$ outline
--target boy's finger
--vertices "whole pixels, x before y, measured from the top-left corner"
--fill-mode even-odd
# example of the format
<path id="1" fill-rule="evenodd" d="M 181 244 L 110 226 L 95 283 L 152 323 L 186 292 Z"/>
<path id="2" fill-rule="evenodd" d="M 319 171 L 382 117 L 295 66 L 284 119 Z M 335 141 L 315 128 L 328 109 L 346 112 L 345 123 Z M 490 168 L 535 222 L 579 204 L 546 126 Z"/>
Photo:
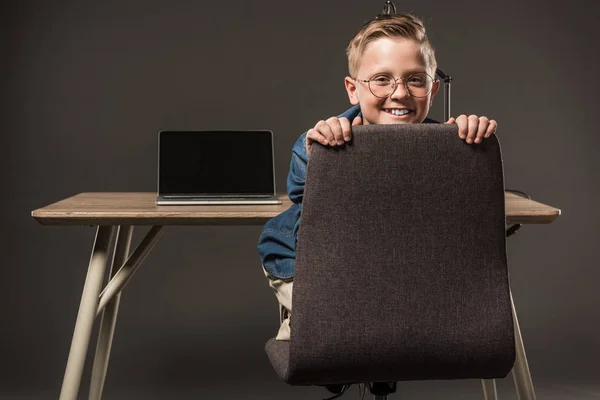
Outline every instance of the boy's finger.
<path id="1" fill-rule="evenodd" d="M 346 142 L 350 140 L 351 136 L 351 128 L 350 121 L 346 118 L 342 118 L 341 117 L 340 122 L 342 129 L 343 137 Z"/>
<path id="2" fill-rule="evenodd" d="M 468 122 L 467 119 L 465 115 L 462 115 L 455 119 L 455 122 L 458 126 L 458 133 L 460 138 L 462 139 L 466 139 L 467 135 L 467 126 Z"/>
<path id="3" fill-rule="evenodd" d="M 344 143 L 343 136 L 342 127 L 340 121 L 341 120 L 336 117 L 331 117 L 326 121 L 334 136 L 334 141 L 330 144 L 335 145 L 340 145 Z"/>
<path id="4" fill-rule="evenodd" d="M 362 120 L 361 116 L 357 116 L 353 119 L 352 126 L 360 125 L 362 124 Z"/>
<path id="5" fill-rule="evenodd" d="M 476 137 L 474 142 L 476 143 L 480 143 L 483 139 L 489 125 L 489 121 L 486 117 L 481 117 L 479 120 L 479 125 L 477 130 Z"/>
<path id="6" fill-rule="evenodd" d="M 312 139 L 310 139 L 308 135 L 308 131 L 307 130 L 307 134 L 305 142 L 305 146 L 307 154 L 310 155 L 311 151 L 312 143 L 313 142 Z"/>
<path id="7" fill-rule="evenodd" d="M 497 122 L 494 120 L 490 120 L 490 123 L 487 129 L 485 137 L 487 138 L 489 137 L 496 132 L 497 126 Z"/>
<path id="8" fill-rule="evenodd" d="M 444 123 L 447 124 L 454 124 L 456 121 L 457 120 L 453 117 L 452 117 L 446 122 Z"/>
<path id="9" fill-rule="evenodd" d="M 323 136 L 315 129 L 310 129 L 307 133 L 307 147 L 311 145 L 313 141 L 314 142 L 318 142 L 322 144 L 323 145 L 328 145 L 328 140 Z"/>
<path id="10" fill-rule="evenodd" d="M 468 130 L 466 142 L 470 144 L 474 141 L 477 131 L 479 123 L 479 121 L 478 117 L 472 114 L 468 118 L 468 123 L 467 128 Z"/>
<path id="11" fill-rule="evenodd" d="M 322 136 L 324 136 L 327 141 L 329 145 L 335 144 L 335 138 L 332 131 L 330 127 L 325 121 L 321 120 L 317 124 L 314 129 Z"/>

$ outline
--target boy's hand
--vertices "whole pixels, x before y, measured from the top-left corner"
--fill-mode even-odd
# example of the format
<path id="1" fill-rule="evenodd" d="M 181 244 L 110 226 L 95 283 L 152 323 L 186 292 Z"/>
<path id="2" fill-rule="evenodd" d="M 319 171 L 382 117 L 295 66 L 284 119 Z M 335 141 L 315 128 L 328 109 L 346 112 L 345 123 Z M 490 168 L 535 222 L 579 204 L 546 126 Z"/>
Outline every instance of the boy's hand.
<path id="1" fill-rule="evenodd" d="M 466 143 L 470 144 L 475 143 L 480 143 L 483 139 L 488 137 L 495 133 L 497 126 L 496 120 L 489 120 L 486 116 L 478 117 L 475 115 L 465 116 L 467 115 L 461 115 L 457 118 L 451 117 L 445 124 L 457 124 L 459 129 L 459 137 L 462 139 L 466 139 Z"/>
<path id="2" fill-rule="evenodd" d="M 317 123 L 314 128 L 308 130 L 306 137 L 306 149 L 308 154 L 310 154 L 311 148 L 313 142 L 318 142 L 323 145 L 336 146 L 342 145 L 351 140 L 351 126 L 360 125 L 362 124 L 362 118 L 358 116 L 354 118 L 351 125 L 349 120 L 344 117 L 342 118 L 332 117 L 324 121 L 322 120 Z"/>

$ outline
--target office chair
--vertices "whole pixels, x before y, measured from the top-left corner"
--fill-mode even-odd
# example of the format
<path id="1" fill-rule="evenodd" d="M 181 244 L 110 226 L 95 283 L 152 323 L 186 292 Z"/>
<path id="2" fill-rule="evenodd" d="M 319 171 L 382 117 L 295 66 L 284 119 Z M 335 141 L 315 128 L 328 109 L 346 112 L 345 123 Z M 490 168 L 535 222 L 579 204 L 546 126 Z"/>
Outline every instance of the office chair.
<path id="1" fill-rule="evenodd" d="M 503 171 L 499 144 L 495 134 L 480 144 L 468 145 L 458 137 L 456 125 L 408 124 L 404 125 L 374 125 L 353 127 L 353 141 L 340 148 L 326 149 L 319 145 L 313 147 L 307 171 L 301 226 L 298 235 L 290 341 L 268 340 L 266 352 L 278 376 L 293 385 L 336 385 L 344 390 L 351 384 L 368 382 L 375 399 L 384 399 L 396 390 L 396 381 L 442 379 L 482 379 L 485 399 L 496 398 L 494 378 L 506 377 L 515 362 L 515 332 L 507 268 Z"/>

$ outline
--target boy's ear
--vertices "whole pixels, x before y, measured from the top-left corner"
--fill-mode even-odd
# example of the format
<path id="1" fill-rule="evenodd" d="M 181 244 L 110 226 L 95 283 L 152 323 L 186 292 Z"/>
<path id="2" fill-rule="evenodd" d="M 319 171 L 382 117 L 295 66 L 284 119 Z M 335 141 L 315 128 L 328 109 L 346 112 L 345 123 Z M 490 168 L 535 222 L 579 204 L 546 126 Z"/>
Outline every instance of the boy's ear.
<path id="1" fill-rule="evenodd" d="M 357 93 L 356 81 L 350 77 L 348 75 L 345 79 L 345 86 L 349 99 L 349 100 L 352 105 L 356 105 L 359 104 L 359 99 Z"/>
<path id="2" fill-rule="evenodd" d="M 433 84 L 431 95 L 431 99 L 432 101 L 438 91 L 441 85 L 440 81 L 439 80 L 435 80 Z"/>

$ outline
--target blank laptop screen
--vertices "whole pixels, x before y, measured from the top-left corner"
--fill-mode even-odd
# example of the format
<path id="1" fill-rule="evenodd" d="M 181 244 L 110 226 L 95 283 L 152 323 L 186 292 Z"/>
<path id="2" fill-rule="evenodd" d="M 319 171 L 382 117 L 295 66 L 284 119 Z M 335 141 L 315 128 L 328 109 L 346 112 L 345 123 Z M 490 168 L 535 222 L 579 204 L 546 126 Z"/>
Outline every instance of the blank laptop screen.
<path id="1" fill-rule="evenodd" d="M 274 181 L 272 139 L 272 133 L 268 131 L 162 131 L 159 135 L 159 194 L 164 195 L 178 195 L 182 194 L 201 195 L 226 195 L 231 194 L 254 195 L 274 195 Z"/>

